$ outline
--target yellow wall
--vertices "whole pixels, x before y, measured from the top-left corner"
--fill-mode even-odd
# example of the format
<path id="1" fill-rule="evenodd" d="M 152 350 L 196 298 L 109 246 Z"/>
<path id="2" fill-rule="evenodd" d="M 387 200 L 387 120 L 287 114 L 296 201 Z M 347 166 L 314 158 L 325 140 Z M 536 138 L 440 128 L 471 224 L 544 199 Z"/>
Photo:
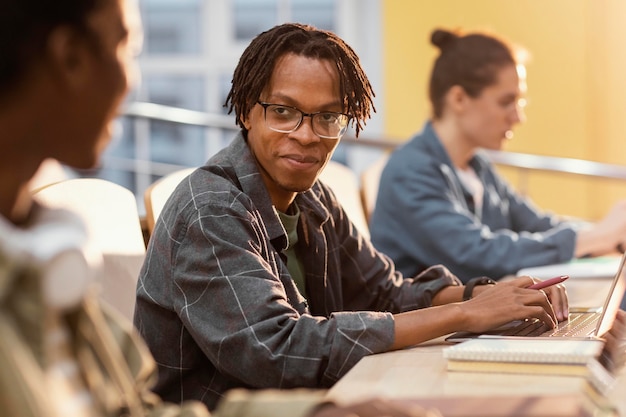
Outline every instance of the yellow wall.
<path id="1" fill-rule="evenodd" d="M 505 150 L 535 154 L 576 158 L 626 165 L 626 1 L 620 0 L 383 0 L 385 95 L 385 136 L 405 139 L 421 128 L 430 111 L 427 95 L 427 81 L 437 51 L 430 43 L 430 34 L 434 28 L 461 28 L 465 30 L 488 30 L 524 47 L 530 52 L 531 58 L 527 65 L 528 92 L 527 121 L 515 129 L 515 138 L 506 145 Z M 578 176 L 533 173 L 525 180 L 531 197 L 540 207 L 560 213 L 594 219 L 601 217 L 616 200 L 626 197 L 626 186 L 619 182 L 590 180 Z M 519 172 L 503 168 L 502 173 L 516 186 Z"/>

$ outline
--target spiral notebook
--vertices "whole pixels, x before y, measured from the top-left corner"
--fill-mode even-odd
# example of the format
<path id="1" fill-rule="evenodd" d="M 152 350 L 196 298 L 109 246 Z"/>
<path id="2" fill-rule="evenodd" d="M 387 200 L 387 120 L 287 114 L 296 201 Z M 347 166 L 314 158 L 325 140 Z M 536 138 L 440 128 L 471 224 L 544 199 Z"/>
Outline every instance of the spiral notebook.
<path id="1" fill-rule="evenodd" d="M 557 328 L 549 329 L 537 319 L 517 320 L 484 333 L 458 332 L 448 337 L 445 341 L 458 342 L 474 339 L 481 335 L 516 337 L 539 337 L 562 338 L 592 338 L 601 336 L 610 329 L 621 304 L 626 288 L 626 270 L 625 266 L 626 254 L 621 257 L 619 265 L 613 276 L 613 280 L 602 307 L 570 307 L 569 319 L 558 324 Z"/>

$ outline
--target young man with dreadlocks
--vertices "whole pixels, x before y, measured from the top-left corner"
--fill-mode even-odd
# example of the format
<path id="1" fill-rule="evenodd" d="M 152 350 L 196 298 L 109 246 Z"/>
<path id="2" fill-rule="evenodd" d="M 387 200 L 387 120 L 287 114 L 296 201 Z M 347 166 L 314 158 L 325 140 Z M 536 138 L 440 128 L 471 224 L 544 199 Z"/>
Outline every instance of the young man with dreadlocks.
<path id="1" fill-rule="evenodd" d="M 514 319 L 537 317 L 552 328 L 557 320 L 567 316 L 567 298 L 563 287 L 554 286 L 544 292 L 524 288 L 534 281 L 526 276 L 510 282 L 467 289 L 443 266 L 434 266 L 415 278 L 405 278 L 395 271 L 393 263 L 356 230 L 330 189 L 317 179 L 352 120 L 357 136 L 373 108 L 373 91 L 354 51 L 333 33 L 298 24 L 283 24 L 258 35 L 245 50 L 236 69 L 226 102 L 242 129 L 231 144 L 181 182 L 165 206 L 149 244 L 146 261 L 139 277 L 135 323 L 159 364 L 159 379 L 154 390 L 168 400 L 201 399 L 212 409 L 227 390 L 237 387 L 260 388 L 330 387 L 365 355 L 406 347 L 459 330 L 483 331 Z"/>
<path id="2" fill-rule="evenodd" d="M 91 168 L 98 162 L 111 137 L 110 125 L 134 80 L 135 59 L 142 37 L 139 10 L 135 0 L 3 0 L 0 16 L 0 201 L 0 416 L 17 417 L 210 417 L 207 408 L 201 402 L 189 401 L 181 406 L 162 402 L 149 388 L 156 379 L 156 366 L 146 347 L 123 316 L 99 301 L 92 280 L 98 273 L 98 254 L 89 249 L 87 230 L 79 218 L 70 211 L 44 206 L 31 195 L 32 180 L 42 163 L 52 158 L 76 168 Z M 435 416 L 418 407 L 376 399 L 344 406 L 328 404 L 318 407 L 324 399 L 321 390 L 300 390 L 292 392 L 238 390 L 230 393 L 212 417 L 318 417 L 365 416 L 422 417 Z"/>

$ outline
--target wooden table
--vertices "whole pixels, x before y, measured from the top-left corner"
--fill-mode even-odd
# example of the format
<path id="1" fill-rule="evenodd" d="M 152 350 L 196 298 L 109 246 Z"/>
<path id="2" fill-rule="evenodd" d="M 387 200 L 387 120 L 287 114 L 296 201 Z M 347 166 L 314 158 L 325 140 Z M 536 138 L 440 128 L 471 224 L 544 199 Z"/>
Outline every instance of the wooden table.
<path id="1" fill-rule="evenodd" d="M 381 397 L 401 399 L 422 399 L 448 397 L 486 397 L 493 398 L 498 396 L 527 395 L 543 396 L 548 395 L 569 395 L 582 392 L 587 385 L 585 378 L 562 376 L 452 372 L 446 371 L 446 361 L 442 355 L 442 349 L 449 345 L 443 337 L 412 348 L 365 357 L 360 362 L 329 390 L 328 398 L 343 404 L 373 397 Z M 571 280 L 566 283 L 571 305 L 586 306 L 602 305 L 611 280 L 605 279 L 595 280 Z M 621 400 L 620 405 L 626 412 L 626 376 L 620 378 Z M 613 399 L 620 398 L 619 392 Z"/>
<path id="2" fill-rule="evenodd" d="M 522 393 L 530 395 L 559 394 L 566 394 L 579 391 L 585 382 L 583 378 L 560 376 L 447 372 L 445 360 L 442 355 L 442 349 L 448 345 L 442 341 L 437 341 L 408 349 L 369 356 L 364 358 L 328 392 L 329 397 L 335 401 L 347 403 L 375 396 L 390 398 L 420 398 L 458 396 L 482 396 L 491 397 L 499 395 L 512 395 Z"/>

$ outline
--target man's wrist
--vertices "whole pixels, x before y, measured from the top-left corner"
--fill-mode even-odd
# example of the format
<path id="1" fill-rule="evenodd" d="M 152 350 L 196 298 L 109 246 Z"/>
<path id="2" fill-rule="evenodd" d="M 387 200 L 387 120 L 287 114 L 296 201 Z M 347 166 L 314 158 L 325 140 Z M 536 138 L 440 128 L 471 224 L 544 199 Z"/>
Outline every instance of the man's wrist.
<path id="1" fill-rule="evenodd" d="M 474 288 L 477 286 L 488 285 L 492 285 L 497 283 L 495 281 L 487 277 L 478 277 L 470 280 L 466 283 L 463 293 L 463 301 L 470 300 L 473 296 Z"/>

